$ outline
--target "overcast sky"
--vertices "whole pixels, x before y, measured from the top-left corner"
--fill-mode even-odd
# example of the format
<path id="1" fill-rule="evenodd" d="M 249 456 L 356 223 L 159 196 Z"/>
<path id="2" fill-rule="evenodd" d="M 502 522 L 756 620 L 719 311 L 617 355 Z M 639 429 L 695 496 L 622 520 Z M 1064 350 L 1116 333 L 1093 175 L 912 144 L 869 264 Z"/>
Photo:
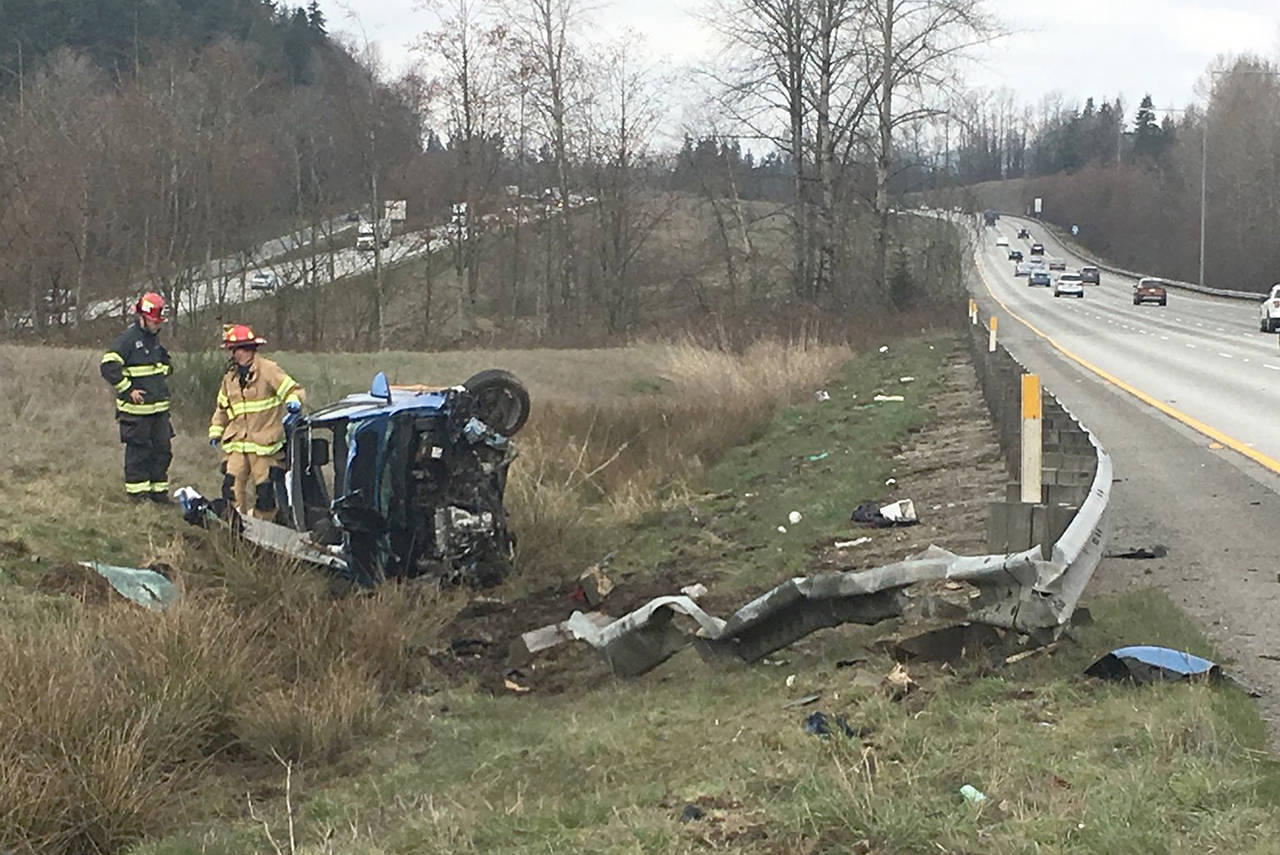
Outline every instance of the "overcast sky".
<path id="1" fill-rule="evenodd" d="M 1009 87 L 1023 104 L 1035 106 L 1049 93 L 1060 93 L 1067 103 L 1078 103 L 1090 95 L 1101 98 L 1123 97 L 1129 119 L 1143 94 L 1150 92 L 1158 106 L 1180 108 L 1203 98 L 1196 86 L 1215 56 L 1251 52 L 1274 58 L 1280 41 L 1280 3 L 1267 0 L 988 0 L 986 7 L 1009 34 L 979 52 L 967 76 L 970 85 L 993 89 Z M 594 13 L 597 34 L 630 26 L 645 36 L 653 53 L 673 64 L 696 64 L 714 49 L 707 34 L 691 12 L 701 6 L 700 0 L 615 0 Z M 420 0 L 320 0 L 334 32 L 347 32 L 358 42 L 376 42 L 390 74 L 404 70 L 411 60 L 410 43 L 433 19 L 419 10 Z"/>

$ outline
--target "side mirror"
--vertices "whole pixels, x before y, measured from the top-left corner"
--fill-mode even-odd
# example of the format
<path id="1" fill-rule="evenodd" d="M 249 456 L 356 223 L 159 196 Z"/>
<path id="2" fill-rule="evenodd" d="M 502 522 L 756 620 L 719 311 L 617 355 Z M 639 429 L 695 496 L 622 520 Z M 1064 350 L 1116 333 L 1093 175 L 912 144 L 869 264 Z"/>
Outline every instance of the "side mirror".
<path id="1" fill-rule="evenodd" d="M 391 399 L 391 394 L 389 382 L 384 372 L 378 372 L 373 379 L 370 389 L 371 396 L 383 399 L 390 403 Z"/>

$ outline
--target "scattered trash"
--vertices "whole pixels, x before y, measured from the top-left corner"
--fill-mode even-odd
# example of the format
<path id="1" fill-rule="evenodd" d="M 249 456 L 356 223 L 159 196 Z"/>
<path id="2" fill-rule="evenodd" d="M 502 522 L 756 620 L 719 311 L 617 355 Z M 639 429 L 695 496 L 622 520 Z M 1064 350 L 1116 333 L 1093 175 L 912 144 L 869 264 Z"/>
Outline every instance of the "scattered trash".
<path id="1" fill-rule="evenodd" d="M 885 481 L 885 486 L 896 486 L 897 482 L 896 478 L 891 477 Z"/>
<path id="2" fill-rule="evenodd" d="M 777 526 L 777 531 L 782 534 L 787 534 L 787 528 L 782 525 Z"/>
<path id="3" fill-rule="evenodd" d="M 879 508 L 880 515 L 895 525 L 912 525 L 918 523 L 918 518 L 912 500 L 904 499 Z"/>
<path id="4" fill-rule="evenodd" d="M 1005 658 L 1004 663 L 1010 665 L 1040 653 L 1052 653 L 1058 646 L 1059 642 L 1054 641 L 1049 644 L 1016 653 Z"/>
<path id="5" fill-rule="evenodd" d="M 545 626 L 526 632 L 511 642 L 508 653 L 508 663 L 514 666 L 521 666 L 530 661 L 537 653 L 578 637 L 570 627 L 568 621 Z M 582 615 L 582 619 L 599 628 L 603 628 L 613 622 L 613 617 L 599 612 L 590 612 Z"/>
<path id="6" fill-rule="evenodd" d="M 523 694 L 532 691 L 531 687 L 522 686 L 509 677 L 504 678 L 504 688 L 517 694 Z"/>
<path id="7" fill-rule="evenodd" d="M 879 352 L 883 354 L 884 353 L 888 352 L 889 349 L 887 345 L 886 345 L 879 347 Z"/>
<path id="8" fill-rule="evenodd" d="M 785 680 L 785 684 L 787 688 L 792 688 L 794 685 L 796 679 L 796 675 L 792 674 L 787 676 Z"/>
<path id="9" fill-rule="evenodd" d="M 575 598 L 591 607 L 598 606 L 612 590 L 615 583 L 606 575 L 603 569 L 613 557 L 613 552 L 607 557 L 597 564 L 593 565 L 581 574 L 578 581 L 578 586 L 574 593 Z"/>
<path id="10" fill-rule="evenodd" d="M 820 390 L 815 393 L 815 398 L 817 402 L 821 403 L 830 401 L 831 397 L 828 391 L 824 390 Z"/>
<path id="11" fill-rule="evenodd" d="M 1162 558 L 1168 556 L 1168 548 L 1160 544 L 1156 544 L 1149 548 L 1137 548 L 1122 552 L 1109 553 L 1104 556 L 1110 558 L 1144 560 Z"/>
<path id="12" fill-rule="evenodd" d="M 831 455 L 828 451 L 822 451 L 824 452 L 807 455 L 805 459 L 809 462 L 817 462 L 826 459 Z"/>
<path id="13" fill-rule="evenodd" d="M 162 611 L 166 609 L 176 601 L 178 594 L 177 590 L 169 579 L 154 570 L 114 566 L 95 562 L 80 562 L 81 566 L 92 570 L 107 580 L 117 592 L 134 602 L 148 609 Z"/>
<path id="14" fill-rule="evenodd" d="M 891 699 L 896 700 L 902 699 L 917 687 L 916 683 L 910 676 L 905 666 L 900 663 L 896 663 L 893 669 L 883 680 Z"/>
<path id="15" fill-rule="evenodd" d="M 835 549 L 845 549 L 852 548 L 871 542 L 872 538 L 863 536 L 854 540 L 836 541 L 833 545 Z"/>
<path id="16" fill-rule="evenodd" d="M 967 803 L 972 804 L 980 804 L 986 800 L 986 796 L 980 791 L 971 785 L 966 784 L 961 787 L 959 792 Z"/>
<path id="17" fill-rule="evenodd" d="M 696 601 L 708 593 L 706 586 L 700 583 L 696 583 L 681 588 L 680 593 L 692 600 Z"/>
<path id="18" fill-rule="evenodd" d="M 902 376 L 899 382 L 904 384 L 908 384 L 914 382 L 916 378 L 912 376 Z"/>
<path id="19" fill-rule="evenodd" d="M 688 802 L 684 807 L 679 820 L 682 824 L 702 819 L 704 815 L 703 811 L 696 805 Z"/>
<path id="20" fill-rule="evenodd" d="M 835 668 L 845 668 L 857 665 L 867 661 L 865 657 L 855 657 L 857 658 L 852 658 L 837 660 L 835 664 Z"/>
<path id="21" fill-rule="evenodd" d="M 820 711 L 815 711 L 805 721 L 803 729 L 806 734 L 826 737 L 832 734 L 832 723 L 848 738 L 855 738 L 858 734 L 851 726 L 844 715 L 836 715 L 833 719 L 829 719 L 827 715 Z"/>
<path id="22" fill-rule="evenodd" d="M 890 402 L 901 402 L 905 401 L 904 396 L 898 395 L 889 395 L 877 394 L 872 400 L 879 403 Z"/>
<path id="23" fill-rule="evenodd" d="M 789 522 L 793 525 L 799 524 L 803 518 L 801 513 L 793 510 L 788 515 Z"/>
<path id="24" fill-rule="evenodd" d="M 1116 680 L 1129 680 L 1140 685 L 1162 680 L 1175 681 L 1197 677 L 1218 678 L 1222 676 L 1221 670 L 1217 664 L 1186 652 L 1158 646 L 1131 646 L 1114 650 L 1102 657 L 1087 668 L 1084 673 L 1098 678 Z"/>
<path id="25" fill-rule="evenodd" d="M 797 699 L 791 701 L 783 705 L 782 709 L 788 709 L 811 704 L 823 698 L 820 692 L 803 696 Z"/>

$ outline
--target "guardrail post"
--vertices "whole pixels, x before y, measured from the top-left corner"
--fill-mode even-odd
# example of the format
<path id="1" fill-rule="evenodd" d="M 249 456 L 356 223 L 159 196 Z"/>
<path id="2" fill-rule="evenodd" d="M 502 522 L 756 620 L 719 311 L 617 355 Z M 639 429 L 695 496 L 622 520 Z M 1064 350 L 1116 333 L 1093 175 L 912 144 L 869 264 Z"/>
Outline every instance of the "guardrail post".
<path id="1" fill-rule="evenodd" d="M 1042 396 L 1040 379 L 1037 374 L 1022 374 L 1021 393 L 1021 466 L 1020 470 L 1021 500 L 1025 503 L 1038 503 L 1042 501 L 1042 475 L 1043 455 L 1042 432 Z"/>
<path id="2" fill-rule="evenodd" d="M 989 329 L 988 352 L 993 353 L 996 351 L 997 325 L 997 319 L 994 315 L 990 318 Z"/>
<path id="3" fill-rule="evenodd" d="M 969 318 L 972 325 L 977 325 L 978 315 L 976 300 L 969 298 Z"/>

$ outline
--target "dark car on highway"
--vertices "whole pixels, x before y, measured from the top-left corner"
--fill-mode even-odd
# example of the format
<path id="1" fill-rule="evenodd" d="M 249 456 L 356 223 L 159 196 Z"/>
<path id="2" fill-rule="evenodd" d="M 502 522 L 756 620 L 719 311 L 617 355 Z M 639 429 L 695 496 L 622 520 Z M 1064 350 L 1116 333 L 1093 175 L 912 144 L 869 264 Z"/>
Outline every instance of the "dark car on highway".
<path id="1" fill-rule="evenodd" d="M 1008 260 L 1017 262 L 1023 260 L 1023 253 L 1019 250 L 1015 249 L 1011 249 L 1008 253 Z"/>
<path id="2" fill-rule="evenodd" d="M 1079 268 L 1079 272 L 1082 282 L 1089 284 L 1100 284 L 1100 275 L 1098 267 L 1091 265 L 1084 265 Z"/>
<path id="3" fill-rule="evenodd" d="M 1044 269 L 1039 269 L 1031 272 L 1028 283 L 1029 286 L 1037 286 L 1050 287 L 1052 284 L 1052 278 L 1048 271 Z"/>
<path id="4" fill-rule="evenodd" d="M 1043 255 L 1045 251 L 1043 244 L 1039 243 L 1033 243 L 1030 247 L 1030 254 L 1035 255 Z"/>
<path id="5" fill-rule="evenodd" d="M 1155 302 L 1162 306 L 1167 305 L 1167 292 L 1163 282 L 1159 278 L 1149 277 L 1143 277 L 1135 284 L 1133 292 L 1133 305 L 1139 305 L 1146 302 Z"/>
<path id="6" fill-rule="evenodd" d="M 1019 228 L 1017 234 L 1017 238 L 1030 239 L 1030 234 L 1028 228 Z"/>

